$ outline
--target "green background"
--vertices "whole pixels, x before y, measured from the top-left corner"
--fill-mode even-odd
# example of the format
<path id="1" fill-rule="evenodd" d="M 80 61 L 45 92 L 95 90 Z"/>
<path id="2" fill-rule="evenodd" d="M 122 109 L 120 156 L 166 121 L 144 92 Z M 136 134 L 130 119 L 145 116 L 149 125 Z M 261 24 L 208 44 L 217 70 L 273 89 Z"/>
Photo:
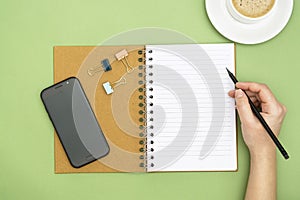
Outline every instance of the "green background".
<path id="1" fill-rule="evenodd" d="M 216 31 L 209 21 L 205 11 L 205 0 L 187 0 L 183 1 L 165 0 L 71 0 L 2 0 L 0 7 L 0 109 L 0 199 L 57 199 L 203 199 L 242 199 L 245 191 L 249 167 L 249 154 L 239 131 L 238 151 L 239 172 L 205 172 L 159 173 L 144 174 L 136 173 L 102 173 L 80 174 L 54 174 L 54 147 L 53 128 L 44 109 L 39 96 L 40 91 L 53 83 L 53 45 L 96 45 L 113 35 L 136 28 L 149 27 L 158 27 L 176 30 L 192 38 L 199 43 L 231 42 Z M 245 45 L 237 44 L 236 52 L 237 75 L 240 80 L 247 81 L 256 81 L 268 84 L 280 101 L 288 107 L 288 113 L 283 126 L 280 138 L 291 156 L 290 160 L 285 161 L 278 152 L 278 199 L 300 199 L 299 189 L 300 171 L 299 143 L 300 139 L 299 120 L 300 109 L 299 102 L 300 93 L 299 74 L 299 56 L 300 36 L 299 15 L 300 7 L 295 0 L 293 14 L 286 28 L 275 38 L 265 43 L 256 45 Z"/>

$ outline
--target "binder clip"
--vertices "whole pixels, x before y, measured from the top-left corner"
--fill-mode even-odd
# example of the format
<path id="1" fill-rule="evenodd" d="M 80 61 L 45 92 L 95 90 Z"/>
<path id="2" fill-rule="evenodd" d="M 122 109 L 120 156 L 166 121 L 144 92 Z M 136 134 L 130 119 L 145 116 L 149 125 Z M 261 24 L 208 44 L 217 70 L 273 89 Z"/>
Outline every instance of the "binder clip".
<path id="1" fill-rule="evenodd" d="M 126 80 L 125 77 L 122 76 L 118 81 L 116 81 L 111 84 L 110 82 L 106 82 L 102 84 L 105 91 L 107 95 L 112 94 L 114 92 L 114 88 L 115 88 L 121 85 L 126 84 Z"/>
<path id="2" fill-rule="evenodd" d="M 127 59 L 128 53 L 126 49 L 123 49 L 123 50 L 115 54 L 116 59 L 119 61 L 121 61 L 126 68 L 127 73 L 131 73 L 134 69 L 134 67 L 130 65 Z"/>
<path id="3" fill-rule="evenodd" d="M 105 89 L 106 94 L 108 94 L 108 95 L 114 92 L 114 91 L 112 87 L 109 82 L 105 82 L 103 85 L 104 91 Z"/>
<path id="4" fill-rule="evenodd" d="M 101 66 L 99 66 L 91 68 L 88 69 L 88 73 L 91 77 L 92 76 L 97 73 L 101 71 L 102 71 L 106 72 L 111 70 L 112 68 L 110 64 L 108 59 L 105 59 L 101 61 Z"/>

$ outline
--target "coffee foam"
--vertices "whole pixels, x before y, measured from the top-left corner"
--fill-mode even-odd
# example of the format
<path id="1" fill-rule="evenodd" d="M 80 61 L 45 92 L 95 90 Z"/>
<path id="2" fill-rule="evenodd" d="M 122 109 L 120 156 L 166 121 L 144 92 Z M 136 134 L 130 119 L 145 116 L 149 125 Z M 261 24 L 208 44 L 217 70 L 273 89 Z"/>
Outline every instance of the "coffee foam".
<path id="1" fill-rule="evenodd" d="M 232 0 L 232 2 L 236 10 L 241 14 L 245 16 L 253 18 L 257 18 L 262 16 L 268 13 L 272 8 L 275 2 L 275 0 Z"/>

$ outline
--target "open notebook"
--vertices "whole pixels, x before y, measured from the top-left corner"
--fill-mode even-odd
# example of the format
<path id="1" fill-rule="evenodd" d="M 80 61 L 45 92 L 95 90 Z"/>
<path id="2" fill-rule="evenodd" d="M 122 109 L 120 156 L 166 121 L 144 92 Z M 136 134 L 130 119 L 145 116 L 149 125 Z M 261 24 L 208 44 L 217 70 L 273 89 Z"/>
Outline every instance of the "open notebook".
<path id="1" fill-rule="evenodd" d="M 226 71 L 226 67 L 233 71 L 235 63 L 234 56 L 234 44 L 216 44 L 196 45 L 193 44 L 189 45 L 146 45 L 146 79 L 147 113 L 147 142 L 148 171 L 202 171 L 233 170 L 237 170 L 236 131 L 236 123 L 235 116 L 234 101 L 228 97 L 227 92 L 234 87 Z"/>
<path id="2" fill-rule="evenodd" d="M 236 123 L 234 101 L 227 94 L 234 86 L 226 71 L 226 66 L 230 71 L 235 72 L 235 44 L 228 43 L 224 44 L 189 44 L 167 45 L 78 47 L 54 47 L 54 61 L 55 83 L 69 76 L 75 76 L 79 78 L 109 144 L 111 151 L 107 156 L 79 169 L 72 168 L 69 164 L 57 137 L 55 135 L 55 169 L 57 173 L 76 172 L 143 172 L 166 171 L 237 171 L 237 156 Z M 89 76 L 87 71 L 104 59 L 113 69 L 109 71 L 98 71 L 94 76 Z"/>

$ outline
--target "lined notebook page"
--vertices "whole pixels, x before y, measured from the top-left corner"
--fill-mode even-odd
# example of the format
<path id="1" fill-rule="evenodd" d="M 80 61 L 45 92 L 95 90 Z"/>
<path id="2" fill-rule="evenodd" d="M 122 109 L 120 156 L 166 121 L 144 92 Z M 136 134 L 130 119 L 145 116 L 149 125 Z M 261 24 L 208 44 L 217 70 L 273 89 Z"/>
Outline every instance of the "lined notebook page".
<path id="1" fill-rule="evenodd" d="M 236 130 L 235 107 L 234 100 L 227 96 L 229 90 L 234 89 L 234 85 L 227 75 L 226 67 L 233 72 L 235 71 L 235 52 L 234 44 L 186 44 L 184 45 L 146 45 L 146 78 L 147 146 L 147 171 L 232 171 L 237 169 L 237 151 Z"/>

